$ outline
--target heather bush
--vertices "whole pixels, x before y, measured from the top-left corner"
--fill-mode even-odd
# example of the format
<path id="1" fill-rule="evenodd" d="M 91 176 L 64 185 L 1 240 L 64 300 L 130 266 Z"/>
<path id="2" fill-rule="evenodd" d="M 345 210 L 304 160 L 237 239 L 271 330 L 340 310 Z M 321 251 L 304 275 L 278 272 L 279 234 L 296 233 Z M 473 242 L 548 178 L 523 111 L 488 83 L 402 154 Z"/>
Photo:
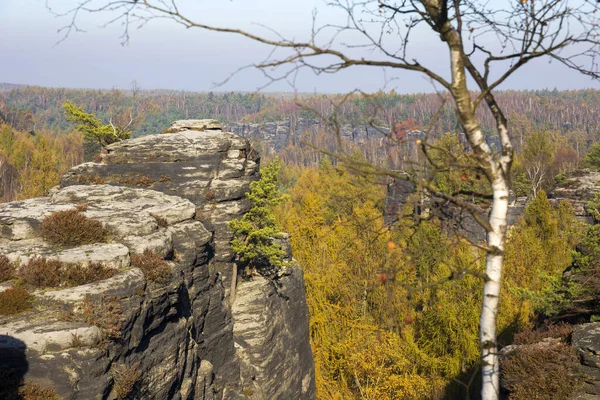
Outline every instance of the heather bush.
<path id="1" fill-rule="evenodd" d="M 106 237 L 106 231 L 100 222 L 88 218 L 81 212 L 81 208 L 60 211 L 57 211 L 49 215 L 42 221 L 41 228 L 42 237 L 49 242 L 56 245 L 67 246 L 75 246 L 96 243 L 105 241 Z"/>
<path id="2" fill-rule="evenodd" d="M 38 288 L 57 287 L 60 285 L 61 281 L 60 271 L 63 265 L 62 263 L 56 260 L 50 260 L 43 258 L 34 258 L 26 264 L 22 266 L 19 272 L 20 279 L 26 284 Z"/>
<path id="3" fill-rule="evenodd" d="M 101 280 L 107 279 L 115 275 L 119 271 L 115 269 L 107 267 L 99 263 L 93 263 L 86 266 L 76 265 L 64 266 L 60 273 L 61 286 L 78 286 Z"/>
<path id="4" fill-rule="evenodd" d="M 60 398 L 57 394 L 55 389 L 41 386 L 37 384 L 27 382 L 20 388 L 19 393 L 22 400 L 60 400 Z"/>
<path id="5" fill-rule="evenodd" d="M 569 338 L 573 331 L 573 326 L 566 324 L 553 324 L 539 329 L 531 330 L 527 330 L 517 333 L 514 338 L 514 344 L 521 345 L 536 344 L 547 338 L 553 338 L 565 340 Z"/>
<path id="6" fill-rule="evenodd" d="M 547 342 L 534 345 L 528 345 L 517 348 L 502 360 L 501 369 L 502 373 L 501 377 L 503 386 L 510 391 L 510 400 L 567 400 L 579 383 L 573 372 L 574 366 L 579 362 L 574 349 L 566 343 L 560 342 Z"/>
<path id="7" fill-rule="evenodd" d="M 82 308 L 83 315 L 86 323 L 99 327 L 102 332 L 104 338 L 110 340 L 117 340 L 121 338 L 123 323 L 123 316 L 120 299 L 116 297 L 103 295 L 100 299 L 96 300 L 89 296 L 86 296 L 83 301 Z"/>
<path id="8" fill-rule="evenodd" d="M 157 284 L 164 285 L 168 284 L 171 280 L 171 270 L 169 265 L 161 255 L 149 250 L 145 250 L 142 255 L 134 254 L 131 257 L 132 266 L 141 269 L 148 280 Z"/>
<path id="9" fill-rule="evenodd" d="M 11 279 L 15 277 L 16 271 L 15 265 L 5 256 L 0 256 L 0 283 Z"/>
<path id="10" fill-rule="evenodd" d="M 115 275 L 118 271 L 115 269 L 107 267 L 99 263 L 93 263 L 86 266 L 80 265 L 65 264 L 55 260 L 50 260 L 43 258 L 36 258 L 31 260 L 26 264 L 22 266 L 19 272 L 19 276 L 24 283 L 35 288 L 69 287 L 82 285 L 109 278 Z"/>
<path id="11" fill-rule="evenodd" d="M 31 296 L 24 288 L 18 287 L 14 287 L 0 292 L 0 315 L 14 315 L 28 310 L 32 308 L 32 300 Z"/>

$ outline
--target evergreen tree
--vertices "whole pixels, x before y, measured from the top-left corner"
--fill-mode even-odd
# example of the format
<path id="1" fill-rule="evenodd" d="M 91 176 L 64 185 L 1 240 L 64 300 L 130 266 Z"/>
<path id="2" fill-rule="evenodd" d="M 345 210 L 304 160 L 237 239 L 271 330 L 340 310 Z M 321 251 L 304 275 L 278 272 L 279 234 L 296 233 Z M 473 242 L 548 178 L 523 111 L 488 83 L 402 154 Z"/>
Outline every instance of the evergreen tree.
<path id="1" fill-rule="evenodd" d="M 582 161 L 585 167 L 586 166 L 587 167 L 596 169 L 600 168 L 600 142 L 598 142 L 593 144 L 591 148 L 589 153 L 584 157 Z"/>
<path id="2" fill-rule="evenodd" d="M 232 244 L 232 248 L 239 258 L 240 266 L 256 269 L 265 272 L 284 265 L 283 259 L 285 255 L 284 251 L 272 240 L 279 237 L 279 231 L 276 226 L 273 208 L 285 198 L 278 190 L 279 173 L 280 169 L 279 161 L 277 158 L 261 170 L 260 180 L 250 183 L 250 190 L 246 195 L 252 204 L 251 209 L 239 220 L 230 221 L 229 226 L 235 235 Z"/>
<path id="3" fill-rule="evenodd" d="M 107 125 L 103 125 L 100 119 L 93 114 L 85 112 L 82 108 L 67 100 L 63 105 L 66 117 L 69 121 L 78 122 L 76 129 L 82 133 L 87 141 L 100 144 L 103 147 L 122 140 L 127 139 L 131 136 L 131 131 L 111 123 Z"/>

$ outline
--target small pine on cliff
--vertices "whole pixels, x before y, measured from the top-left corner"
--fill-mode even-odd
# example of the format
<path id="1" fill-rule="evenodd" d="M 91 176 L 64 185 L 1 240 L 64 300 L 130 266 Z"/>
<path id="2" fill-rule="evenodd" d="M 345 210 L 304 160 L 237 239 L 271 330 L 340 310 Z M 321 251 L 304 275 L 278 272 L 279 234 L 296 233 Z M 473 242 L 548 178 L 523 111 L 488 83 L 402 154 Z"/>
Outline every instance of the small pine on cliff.
<path id="1" fill-rule="evenodd" d="M 238 256 L 239 266 L 264 272 L 283 266 L 285 253 L 273 240 L 280 236 L 272 209 L 285 198 L 278 190 L 279 173 L 280 169 L 279 161 L 277 158 L 262 169 L 260 180 L 250 183 L 250 191 L 245 195 L 252 203 L 251 209 L 239 220 L 233 220 L 228 225 L 235 235 L 231 245 L 233 250 Z"/>
<path id="2" fill-rule="evenodd" d="M 130 138 L 132 132 L 128 129 L 134 118 L 132 117 L 130 122 L 125 127 L 114 125 L 111 120 L 107 125 L 102 124 L 101 120 L 93 114 L 85 112 L 82 108 L 67 100 L 63 105 L 66 118 L 70 121 L 78 122 L 76 129 L 81 132 L 86 140 L 95 143 L 97 142 L 100 146 L 105 147 L 110 144 L 126 139 Z"/>

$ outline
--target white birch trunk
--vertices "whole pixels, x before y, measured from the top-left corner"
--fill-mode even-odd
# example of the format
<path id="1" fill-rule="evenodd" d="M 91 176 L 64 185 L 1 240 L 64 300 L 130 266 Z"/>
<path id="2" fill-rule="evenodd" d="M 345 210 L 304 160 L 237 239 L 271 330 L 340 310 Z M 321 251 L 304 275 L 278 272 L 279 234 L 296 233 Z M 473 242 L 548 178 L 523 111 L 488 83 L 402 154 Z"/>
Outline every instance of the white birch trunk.
<path id="1" fill-rule="evenodd" d="M 503 176 L 499 176 L 496 181 L 492 183 L 493 195 L 493 201 L 489 221 L 493 230 L 488 233 L 488 246 L 496 251 L 487 253 L 486 262 L 486 274 L 488 279 L 485 281 L 480 322 L 481 363 L 482 383 L 481 395 L 483 400 L 497 400 L 499 396 L 499 379 L 500 373 L 496 339 L 497 321 L 501 283 L 501 276 L 503 261 L 503 255 L 506 231 L 509 193 L 507 183 Z"/>
<path id="2" fill-rule="evenodd" d="M 500 291 L 509 196 L 508 184 L 506 178 L 512 159 L 512 148 L 506 125 L 502 121 L 498 126 L 498 133 L 505 151 L 498 158 L 494 157 L 477 122 L 475 111 L 467 85 L 464 65 L 462 43 L 456 33 L 450 30 L 446 38 L 450 47 L 450 51 L 452 74 L 452 94 L 456 102 L 458 116 L 464 129 L 468 141 L 481 167 L 486 173 L 492 185 L 493 199 L 489 218 L 488 235 L 488 253 L 486 259 L 486 279 L 484 286 L 480 324 L 481 365 L 482 381 L 482 400 L 498 400 L 500 375 L 496 336 L 498 311 Z"/>

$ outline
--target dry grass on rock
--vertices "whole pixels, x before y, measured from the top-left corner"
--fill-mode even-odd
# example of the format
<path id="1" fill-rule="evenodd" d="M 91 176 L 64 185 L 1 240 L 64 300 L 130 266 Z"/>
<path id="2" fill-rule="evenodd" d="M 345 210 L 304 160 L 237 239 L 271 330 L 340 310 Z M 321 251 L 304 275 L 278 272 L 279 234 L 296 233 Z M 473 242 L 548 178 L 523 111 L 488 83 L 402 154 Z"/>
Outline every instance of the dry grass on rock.
<path id="1" fill-rule="evenodd" d="M 21 374 L 15 371 L 13 368 L 9 368 L 2 366 L 0 369 L 0 399 L 7 400 L 60 400 L 60 398 L 57 394 L 55 388 L 51 387 L 44 387 L 35 383 L 27 381 L 23 382 Z"/>
<path id="2" fill-rule="evenodd" d="M 27 285 L 37 288 L 59 287 L 61 280 L 60 271 L 64 264 L 56 260 L 47 260 L 49 259 L 39 257 L 31 260 L 20 268 L 19 275 L 22 281 Z"/>
<path id="3" fill-rule="evenodd" d="M 23 400 L 60 400 L 60 398 L 56 392 L 55 388 L 44 387 L 37 384 L 33 383 L 26 382 L 19 390 L 20 398 Z"/>
<path id="4" fill-rule="evenodd" d="M 104 339 L 111 340 L 117 340 L 121 338 L 123 325 L 123 314 L 119 297 L 107 296 L 103 295 L 100 299 L 96 300 L 89 296 L 85 296 L 82 306 L 83 315 L 86 323 L 99 327 L 102 332 Z"/>
<path id="5" fill-rule="evenodd" d="M 540 329 L 530 330 L 526 330 L 515 335 L 514 344 L 519 345 L 536 344 L 548 338 L 554 338 L 563 340 L 567 340 L 571 335 L 573 331 L 573 326 L 568 324 L 553 324 Z"/>
<path id="6" fill-rule="evenodd" d="M 61 284 L 64 286 L 77 286 L 86 284 L 110 278 L 115 275 L 118 271 L 115 269 L 107 267 L 99 263 L 93 263 L 87 266 L 77 265 L 64 266 L 61 272 Z"/>
<path id="7" fill-rule="evenodd" d="M 141 371 L 139 363 L 135 363 L 131 365 L 117 364 L 112 366 L 110 374 L 113 379 L 113 389 L 118 399 L 125 399 L 132 396 L 141 377 Z"/>
<path id="8" fill-rule="evenodd" d="M 578 363 L 578 358 L 574 349 L 569 345 L 556 339 L 529 345 L 522 345 L 502 359 L 501 368 L 502 386 L 510 391 L 510 400 L 567 400 L 579 384 L 577 377 L 574 372 L 574 368 Z"/>

